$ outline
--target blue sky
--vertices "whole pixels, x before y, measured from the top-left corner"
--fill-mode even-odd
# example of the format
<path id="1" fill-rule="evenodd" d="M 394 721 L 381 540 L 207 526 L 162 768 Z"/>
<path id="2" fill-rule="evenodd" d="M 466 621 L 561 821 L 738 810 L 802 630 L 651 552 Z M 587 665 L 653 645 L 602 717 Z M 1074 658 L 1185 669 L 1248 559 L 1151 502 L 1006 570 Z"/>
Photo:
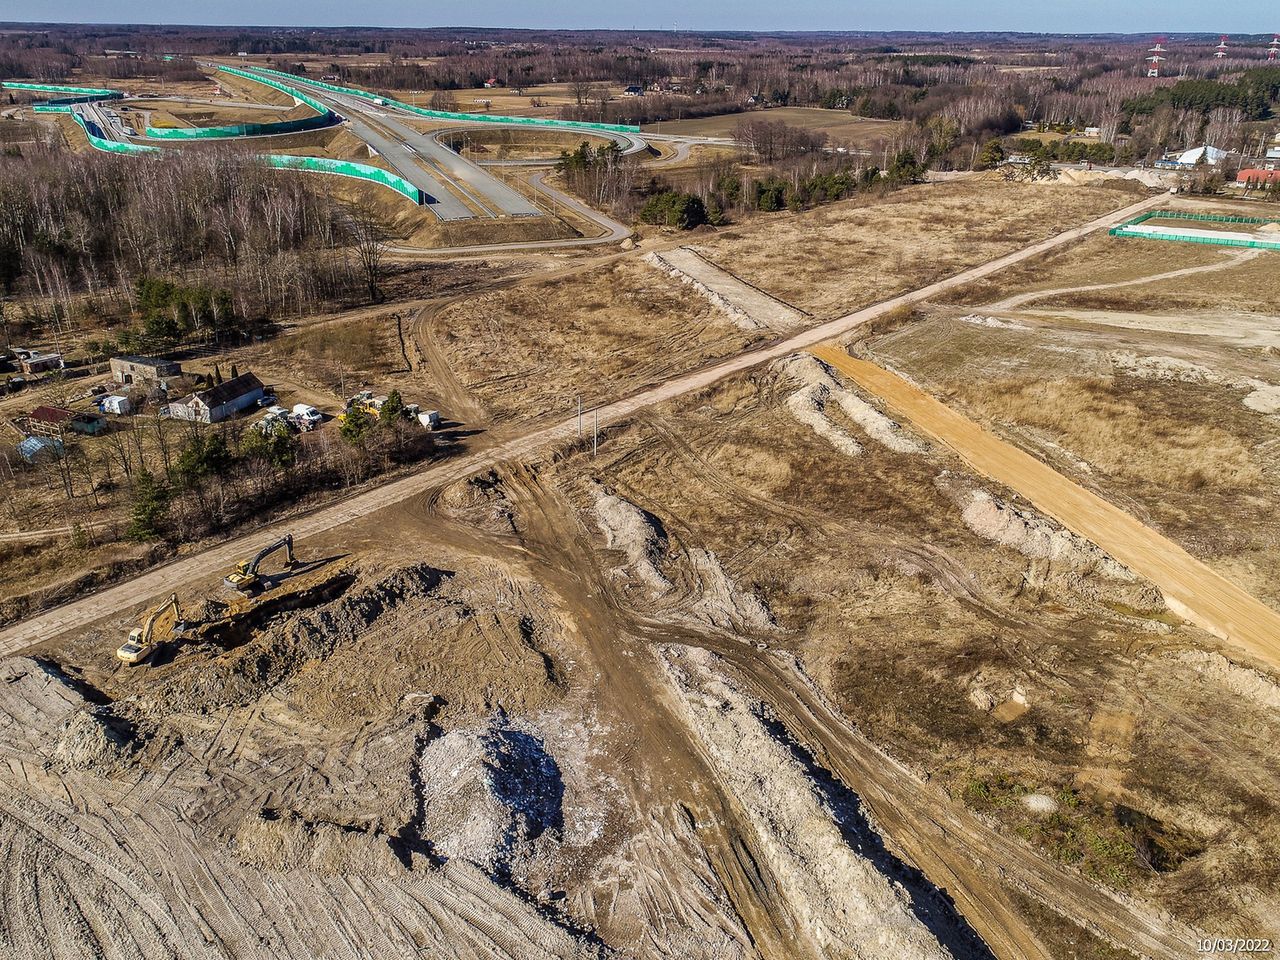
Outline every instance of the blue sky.
<path id="1" fill-rule="evenodd" d="M 444 4 L 407 0 L 224 0 L 196 3 L 185 0 L 0 0 L 0 20 L 83 22 L 248 24 L 260 25 L 481 26 L 580 28 L 728 30 L 1006 30 L 1071 33 L 1098 32 L 1185 32 L 1268 33 L 1280 30 L 1280 4 L 1273 0 L 1238 0 L 1224 5 L 1197 0 L 975 0 L 895 0 L 890 3 L 855 0 L 641 0 L 608 3 L 600 0 L 479 0 Z"/>

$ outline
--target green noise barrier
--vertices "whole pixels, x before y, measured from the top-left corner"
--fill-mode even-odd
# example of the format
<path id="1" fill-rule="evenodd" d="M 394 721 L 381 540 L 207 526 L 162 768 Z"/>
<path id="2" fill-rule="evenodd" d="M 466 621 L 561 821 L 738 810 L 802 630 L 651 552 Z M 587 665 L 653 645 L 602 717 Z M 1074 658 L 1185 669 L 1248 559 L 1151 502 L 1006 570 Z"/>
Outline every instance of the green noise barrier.
<path id="1" fill-rule="evenodd" d="M 377 167 L 355 162 L 313 157 L 275 154 L 260 154 L 256 157 L 273 168 L 343 176 L 372 182 L 392 189 L 421 206 L 426 202 L 425 195 L 415 186 L 398 175 Z M 101 151 L 119 155 L 154 155 L 160 153 L 162 148 L 112 140 L 103 137 L 97 124 L 67 107 L 62 112 L 69 112 L 84 131 L 91 145 Z"/>
<path id="2" fill-rule="evenodd" d="M 345 87 L 256 66 L 252 71 L 269 74 L 341 94 L 374 100 L 432 119 L 542 127 L 582 129 L 618 133 L 640 133 L 640 127 L 612 124 L 500 115 L 480 114 L 433 110 L 422 108 L 356 88 Z"/>
<path id="3" fill-rule="evenodd" d="M 330 112 L 329 108 L 300 90 L 247 70 L 219 65 L 217 70 L 274 88 L 296 99 L 322 115 Z M 290 76 L 285 73 L 281 76 Z"/>
<path id="4" fill-rule="evenodd" d="M 218 139 L 289 134 L 331 127 L 339 121 L 339 117 L 331 111 L 326 110 L 324 114 L 290 120 L 267 123 L 246 123 L 206 127 L 174 128 L 160 128 L 149 126 L 145 128 L 145 136 L 151 139 L 182 141 L 206 139 Z"/>
<path id="5" fill-rule="evenodd" d="M 274 154 L 264 154 L 258 156 L 271 167 L 343 176 L 370 181 L 391 188 L 420 205 L 426 203 L 424 193 L 402 177 L 384 169 L 361 163 L 317 157 Z"/>
<path id="6" fill-rule="evenodd" d="M 1169 241 L 1207 245 L 1276 250 L 1280 250 L 1280 233 L 1274 239 L 1262 236 L 1252 237 L 1216 237 L 1203 234 L 1187 233 L 1149 233 L 1134 228 L 1152 219 L 1177 220 L 1217 224 L 1233 224 L 1258 226 L 1280 223 L 1280 218 L 1259 218 L 1235 215 L 1204 214 L 1176 211 L 1157 211 L 1145 212 L 1108 231 L 1110 236 Z"/>
<path id="7" fill-rule="evenodd" d="M 123 97 L 122 92 L 100 88 L 91 88 L 72 86 L 3 81 L 0 86 L 4 88 L 54 94 L 69 94 L 95 99 L 119 99 Z"/>

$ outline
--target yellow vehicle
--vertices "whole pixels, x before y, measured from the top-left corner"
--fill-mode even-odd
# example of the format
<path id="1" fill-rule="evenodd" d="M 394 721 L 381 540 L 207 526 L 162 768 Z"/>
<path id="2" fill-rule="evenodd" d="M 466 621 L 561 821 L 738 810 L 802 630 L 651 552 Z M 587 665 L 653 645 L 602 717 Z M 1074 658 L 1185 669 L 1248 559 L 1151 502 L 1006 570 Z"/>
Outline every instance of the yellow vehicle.
<path id="1" fill-rule="evenodd" d="M 151 612 L 142 626 L 134 628 L 130 633 L 127 640 L 116 652 L 117 659 L 128 665 L 136 665 L 144 661 L 155 651 L 155 625 L 160 616 L 172 608 L 173 624 L 172 633 L 176 635 L 185 632 L 185 625 L 181 618 L 176 593 L 170 596 L 166 601 Z"/>
<path id="2" fill-rule="evenodd" d="M 280 549 L 286 549 L 286 563 L 290 568 L 297 562 L 293 550 L 293 539 L 291 534 L 286 534 L 283 538 L 268 545 L 252 558 L 240 562 L 234 571 L 223 579 L 224 586 L 243 594 L 253 593 L 261 587 L 262 579 L 258 572 L 260 565 L 265 558 Z"/>

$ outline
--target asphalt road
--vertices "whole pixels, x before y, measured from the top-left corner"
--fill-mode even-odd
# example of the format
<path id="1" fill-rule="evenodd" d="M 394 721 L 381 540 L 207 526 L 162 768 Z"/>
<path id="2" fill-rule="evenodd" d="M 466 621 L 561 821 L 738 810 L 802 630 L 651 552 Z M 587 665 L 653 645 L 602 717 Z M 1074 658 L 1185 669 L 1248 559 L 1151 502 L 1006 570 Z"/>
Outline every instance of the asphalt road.
<path id="1" fill-rule="evenodd" d="M 354 99 L 313 92 L 316 98 L 344 115 L 352 132 L 378 152 L 395 171 L 426 194 L 428 208 L 442 221 L 470 220 L 475 214 L 462 199 L 449 190 L 439 178 L 430 172 L 418 152 L 396 136 L 386 132 L 365 116 L 370 107 Z M 381 123 L 386 118 L 377 118 Z"/>
<path id="2" fill-rule="evenodd" d="M 488 448 L 437 463 L 402 478 L 339 501 L 303 517 L 283 521 L 168 563 L 131 579 L 18 622 L 0 632 L 0 657 L 65 633 L 85 629 L 99 619 L 151 601 L 157 595 L 219 574 L 257 547 L 289 530 L 300 541 L 503 462 L 525 459 L 554 444 L 574 441 L 578 428 L 576 416 L 553 424 L 529 426 L 524 432 Z M 625 419 L 640 410 L 701 390 L 724 378 L 845 335 L 898 308 L 917 303 L 1123 221 L 1166 200 L 1161 196 L 1145 200 L 956 275 L 800 332 L 788 338 L 684 374 L 597 409 L 599 423 L 603 426 Z"/>
<path id="3" fill-rule="evenodd" d="M 541 216 L 542 212 L 524 195 L 438 142 L 433 135 L 418 130 L 405 121 L 410 115 L 379 106 L 363 98 L 337 94 L 307 84 L 300 78 L 297 83 L 318 99 L 331 105 L 346 116 L 353 131 L 382 154 L 403 176 L 428 193 L 430 208 L 443 220 L 469 219 L 478 215 L 467 204 L 442 186 L 442 181 L 451 184 L 470 200 L 485 216 Z M 418 181 L 424 178 L 433 185 L 429 187 Z"/>

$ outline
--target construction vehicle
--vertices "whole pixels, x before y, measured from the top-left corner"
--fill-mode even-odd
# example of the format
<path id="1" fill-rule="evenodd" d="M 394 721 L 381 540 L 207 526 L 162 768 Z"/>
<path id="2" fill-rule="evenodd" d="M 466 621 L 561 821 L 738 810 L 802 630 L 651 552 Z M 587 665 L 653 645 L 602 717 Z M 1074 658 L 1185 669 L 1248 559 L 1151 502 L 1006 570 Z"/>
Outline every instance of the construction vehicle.
<path id="1" fill-rule="evenodd" d="M 243 594 L 255 593 L 262 586 L 262 579 L 258 572 L 260 564 L 273 553 L 281 549 L 286 550 L 286 563 L 290 568 L 297 562 L 293 549 L 293 536 L 287 533 L 284 537 L 266 546 L 250 559 L 241 561 L 233 572 L 227 575 L 223 580 L 224 586 Z"/>
<path id="2" fill-rule="evenodd" d="M 156 646 L 155 625 L 161 615 L 172 609 L 174 624 L 172 630 L 172 635 L 179 635 L 185 632 L 186 624 L 182 621 L 176 593 L 150 613 L 142 626 L 132 629 L 127 640 L 116 652 L 117 658 L 125 664 L 136 665 L 144 661 L 153 653 Z"/>

